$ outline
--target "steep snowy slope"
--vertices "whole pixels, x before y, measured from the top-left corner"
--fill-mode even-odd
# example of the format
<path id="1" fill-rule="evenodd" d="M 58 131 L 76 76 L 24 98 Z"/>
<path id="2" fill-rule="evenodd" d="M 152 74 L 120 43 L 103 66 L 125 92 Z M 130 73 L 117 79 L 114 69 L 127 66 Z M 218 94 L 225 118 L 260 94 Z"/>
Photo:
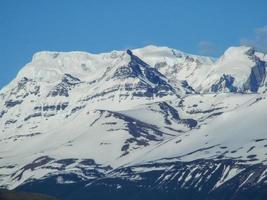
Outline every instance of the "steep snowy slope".
<path id="1" fill-rule="evenodd" d="M 123 143 L 122 126 L 112 118 L 108 117 L 104 114 L 94 125 L 97 131 L 98 136 L 88 133 L 81 135 L 70 143 L 70 147 L 65 146 L 50 151 L 48 158 L 41 157 L 31 162 L 32 170 L 26 165 L 19 171 L 15 173 L 13 180 L 4 180 L 14 185 L 28 180 L 18 188 L 34 192 L 32 183 L 37 185 L 36 190 L 40 192 L 50 184 L 53 189 L 58 183 L 67 187 L 79 187 L 76 193 L 58 197 L 67 197 L 77 199 L 77 192 L 81 195 L 81 199 L 90 196 L 95 199 L 115 198 L 132 199 L 137 193 L 140 199 L 152 196 L 156 199 L 169 198 L 173 195 L 178 196 L 183 195 L 182 200 L 198 196 L 202 199 L 208 199 L 215 195 L 216 199 L 264 199 L 266 192 L 267 168 L 266 164 L 267 160 L 266 126 L 265 124 L 266 114 L 265 110 L 267 101 L 266 95 L 252 94 L 243 95 L 230 93 L 216 95 L 212 94 L 202 95 L 191 95 L 180 100 L 176 100 L 139 106 L 128 110 L 113 112 L 113 116 L 120 116 L 120 119 L 124 118 L 127 125 L 127 132 L 133 134 L 126 143 Z M 106 136 L 110 133 L 117 133 L 116 144 Z M 256 187 L 258 196 L 249 198 L 248 193 L 252 194 Z M 193 123 L 195 127 L 191 131 L 189 125 Z M 100 131 L 105 134 L 98 140 Z M 49 194 L 59 194 L 50 189 Z M 116 148 L 124 144 L 123 149 Z M 191 122 L 186 127 L 184 122 Z M 22 177 L 21 182 L 18 178 L 18 174 Z M 97 147 L 102 141 L 102 147 Z M 110 130 L 103 130 L 106 126 Z M 96 158 L 93 161 L 87 158 Z M 121 156 L 114 158 L 116 154 Z M 107 191 L 105 192 L 93 192 L 95 191 Z M 85 161 L 90 164 L 84 165 Z M 33 179 L 29 182 L 29 177 Z"/>
<path id="2" fill-rule="evenodd" d="M 219 115 L 210 123 L 205 124 L 201 128 L 193 130 L 186 134 L 176 136 L 169 141 L 147 153 L 141 158 L 143 161 L 156 160 L 163 158 L 163 157 L 169 160 L 173 158 L 182 161 L 190 161 L 198 159 L 221 159 L 225 158 L 235 160 L 240 160 L 240 162 L 256 162 L 267 163 L 267 144 L 266 125 L 265 121 L 267 116 L 267 112 L 263 112 L 267 107 L 267 102 L 266 95 L 242 95 L 244 96 L 228 95 L 224 96 L 225 99 L 222 102 L 222 95 L 217 96 L 213 96 L 212 103 L 215 106 L 210 106 L 211 110 L 213 109 L 218 110 L 212 114 Z M 185 97 L 183 104 L 193 103 L 200 100 L 204 102 L 208 99 L 208 96 L 200 97 L 191 96 L 186 98 Z M 198 110 L 200 105 L 190 111 L 190 118 L 199 113 L 203 113 L 203 111 Z"/>
<path id="3" fill-rule="evenodd" d="M 3 175 L 2 183 L 13 187 L 34 176 L 30 172 L 26 177 L 21 167 L 33 163 L 40 158 L 67 159 L 91 159 L 101 164 L 109 163 L 130 152 L 163 140 L 176 134 L 169 129 L 157 126 L 157 124 L 146 123 L 138 119 L 129 117 L 117 111 L 133 108 L 141 104 L 150 103 L 171 99 L 176 99 L 188 91 L 180 83 L 180 88 L 172 86 L 166 77 L 134 55 L 129 51 L 100 55 L 101 57 L 78 53 L 57 53 L 43 52 L 35 55 L 32 62 L 25 66 L 14 81 L 1 91 L 1 130 L 0 143 L 4 154 L 1 160 Z M 182 131 L 189 130 L 197 124 L 194 120 L 181 119 L 175 112 L 174 121 Z M 158 120 L 162 120 L 162 126 L 169 105 L 155 107 L 161 113 Z M 88 65 L 88 70 L 84 72 L 83 64 L 92 60 L 99 63 Z M 49 174 L 49 169 L 35 174 L 37 178 Z"/>
<path id="4" fill-rule="evenodd" d="M 215 59 L 213 58 L 188 54 L 171 48 L 165 47 L 148 46 L 143 48 L 133 50 L 134 53 L 152 66 L 153 66 L 170 79 L 173 83 L 177 83 L 179 79 L 179 81 L 184 81 L 185 85 L 189 84 L 191 86 L 195 89 L 199 89 L 197 87 L 205 77 L 205 76 L 211 69 L 213 63 L 214 65 Z"/>
<path id="5" fill-rule="evenodd" d="M 106 195 L 117 200 L 115 190 L 125 199 L 136 199 L 134 192 L 141 190 L 140 199 L 147 195 L 152 198 L 164 199 L 170 195 L 183 194 L 184 199 L 190 199 L 202 194 L 204 199 L 212 199 L 218 195 L 223 199 L 238 199 L 235 194 L 245 195 L 257 189 L 259 195 L 266 195 L 267 163 L 266 108 L 267 104 L 266 83 L 266 55 L 247 47 L 230 47 L 219 60 L 211 58 L 192 55 L 165 47 L 148 46 L 140 49 L 98 54 L 91 54 L 83 52 L 41 52 L 34 55 L 33 60 L 24 67 L 13 81 L 0 91 L 0 187 L 25 190 L 36 192 L 46 192 L 62 199 L 77 199 L 77 193 L 81 194 L 81 199 L 96 193 L 95 199 L 106 199 Z M 129 185 L 134 197 L 125 196 Z M 93 191 L 108 191 L 102 194 Z M 253 199 L 265 199 L 259 196 Z"/>
<path id="6" fill-rule="evenodd" d="M 202 84 L 204 88 L 210 88 L 210 90 L 214 92 L 221 91 L 227 91 L 234 92 L 238 91 L 242 92 L 246 91 L 257 92 L 259 87 L 263 86 L 265 80 L 266 74 L 266 62 L 258 57 L 256 55 L 255 50 L 249 47 L 230 47 L 224 54 L 216 63 L 212 70 L 208 75 L 206 80 Z"/>
<path id="7" fill-rule="evenodd" d="M 170 48 L 163 47 L 148 46 L 144 48 L 134 50 L 133 52 L 145 61 L 156 68 L 167 77 L 174 82 L 183 80 L 197 92 L 253 92 L 261 91 L 265 90 L 266 65 L 266 55 L 256 51 L 252 48 L 243 46 L 237 47 L 230 47 L 218 60 L 211 58 L 192 55 L 181 52 Z"/>

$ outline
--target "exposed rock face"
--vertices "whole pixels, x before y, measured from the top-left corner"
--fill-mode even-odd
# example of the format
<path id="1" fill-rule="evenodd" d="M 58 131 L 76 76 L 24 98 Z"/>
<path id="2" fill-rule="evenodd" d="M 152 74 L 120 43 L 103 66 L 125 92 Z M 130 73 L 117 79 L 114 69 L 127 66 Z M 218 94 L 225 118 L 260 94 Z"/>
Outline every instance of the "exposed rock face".
<path id="1" fill-rule="evenodd" d="M 96 200 L 117 199 L 129 200 L 146 199 L 173 199 L 227 200 L 265 200 L 267 183 L 267 147 L 266 128 L 267 108 L 266 56 L 248 47 L 231 47 L 218 59 L 191 55 L 165 47 L 150 46 L 140 49 L 121 51 L 115 51 L 96 55 L 83 52 L 42 52 L 35 54 L 33 60 L 25 66 L 11 83 L 0 91 L 0 187 L 25 191 L 47 193 L 60 199 L 75 200 L 91 198 Z"/>
<path id="2" fill-rule="evenodd" d="M 193 199 L 209 200 L 216 199 L 223 200 L 227 199 L 240 200 L 263 200 L 266 196 L 266 182 L 267 178 L 265 173 L 267 169 L 265 165 L 259 165 L 247 166 L 231 160 L 216 161 L 210 160 L 199 160 L 191 162 L 178 162 L 156 163 L 145 164 L 137 166 L 127 167 L 123 167 L 113 171 L 95 181 L 75 181 L 71 187 L 78 188 L 73 193 L 67 192 L 70 185 L 66 185 L 66 188 L 61 188 L 62 192 L 60 198 L 81 200 L 86 198 L 90 198 L 98 200 L 103 200 L 107 198 L 112 199 L 123 199 L 127 200 L 148 199 L 152 198 L 157 200 L 166 199 L 184 199 L 182 200 Z M 37 181 L 34 186 L 30 183 L 19 188 L 20 190 L 33 191 L 37 188 L 37 190 L 44 191 L 39 188 L 47 188 L 48 182 L 56 187 L 56 177 L 50 177 L 44 181 Z M 65 175 L 61 178 L 70 180 L 71 175 Z M 232 178 L 233 172 L 238 172 L 238 175 Z M 48 192 L 54 194 L 53 190 Z M 30 187 L 35 187 L 34 189 Z"/>
<path id="3" fill-rule="evenodd" d="M 75 85 L 77 85 L 81 83 L 80 79 L 74 77 L 68 74 L 64 74 L 64 77 L 63 77 L 61 82 L 54 87 L 49 93 L 47 96 L 49 97 L 51 96 L 53 97 L 57 96 L 61 96 L 68 97 L 69 95 L 68 91 L 72 89 Z"/>
<path id="4" fill-rule="evenodd" d="M 220 67 L 225 65 L 225 63 L 229 63 L 232 68 L 225 70 L 222 69 L 223 72 L 228 72 L 222 75 L 215 83 L 211 85 L 211 92 L 239 92 L 244 93 L 248 92 L 249 93 L 258 92 L 259 88 L 264 86 L 264 82 L 266 78 L 266 68 L 267 66 L 266 61 L 258 57 L 254 49 L 252 48 L 237 48 L 230 50 L 218 61 L 217 65 Z M 243 57 L 243 59 L 237 58 L 232 56 L 232 54 L 239 54 L 239 57 Z M 239 70 L 243 68 L 243 71 Z M 235 66 L 240 66 L 238 68 Z M 212 74 L 209 75 L 212 76 Z"/>
<path id="5" fill-rule="evenodd" d="M 218 83 L 212 85 L 211 87 L 211 91 L 214 92 L 222 92 L 226 90 L 227 91 L 232 92 L 236 92 L 237 90 L 238 89 L 234 86 L 233 85 L 234 81 L 234 77 L 230 76 L 232 75 L 227 75 L 223 74 L 223 75 L 220 79 Z"/>
<path id="6" fill-rule="evenodd" d="M 266 73 L 267 63 L 258 59 L 256 61 L 256 65 L 251 69 L 251 73 L 247 81 L 244 85 L 244 88 L 245 90 L 249 90 L 253 92 L 257 92 L 260 87 L 265 86 L 262 84 L 264 84 L 266 77 Z"/>

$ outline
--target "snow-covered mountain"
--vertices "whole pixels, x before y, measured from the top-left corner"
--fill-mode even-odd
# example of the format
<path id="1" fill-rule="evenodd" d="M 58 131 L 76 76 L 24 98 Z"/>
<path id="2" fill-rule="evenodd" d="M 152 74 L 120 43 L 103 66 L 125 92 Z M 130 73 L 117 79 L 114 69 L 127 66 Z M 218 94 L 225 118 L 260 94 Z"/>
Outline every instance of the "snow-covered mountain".
<path id="1" fill-rule="evenodd" d="M 65 199 L 107 199 L 152 199 L 193 199 L 197 197 L 204 199 L 265 199 L 267 192 L 267 138 L 266 131 L 267 85 L 266 78 L 267 56 L 249 47 L 231 47 L 218 59 L 193 55 L 165 47 L 148 46 L 138 49 L 98 54 L 93 54 L 82 52 L 40 52 L 35 54 L 31 62 L 24 66 L 15 79 L 0 91 L 0 185 L 4 188 L 47 193 Z"/>
<path id="2" fill-rule="evenodd" d="M 182 52 L 164 47 L 147 46 L 147 47 L 141 49 L 137 49 L 133 51 L 135 54 L 157 69 L 175 83 L 184 80 L 198 92 L 204 93 L 211 92 L 256 92 L 265 84 L 266 70 L 266 64 L 267 58 L 265 54 L 256 51 L 252 48 L 243 46 L 239 47 L 231 47 L 217 60 L 213 58 L 190 55 Z"/>

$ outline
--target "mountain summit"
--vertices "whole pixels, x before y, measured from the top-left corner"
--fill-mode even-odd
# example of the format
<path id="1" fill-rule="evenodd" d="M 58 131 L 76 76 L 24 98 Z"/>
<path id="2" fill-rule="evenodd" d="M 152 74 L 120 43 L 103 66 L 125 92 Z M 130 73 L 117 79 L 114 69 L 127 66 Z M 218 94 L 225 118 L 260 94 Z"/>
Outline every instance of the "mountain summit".
<path id="1" fill-rule="evenodd" d="M 2 188 L 33 192 L 46 193 L 61 199 L 120 199 L 132 200 L 137 199 L 202 199 L 234 200 L 245 199 L 263 200 L 267 195 L 267 144 L 266 129 L 267 85 L 266 78 L 267 56 L 249 47 L 230 47 L 219 59 L 188 54 L 168 47 L 159 47 L 151 45 L 143 48 L 123 51 L 113 51 L 109 53 L 93 54 L 82 52 L 41 52 L 34 54 L 32 61 L 24 66 L 13 81 L 0 91 L 0 125 L 1 129 L 0 140 L 0 184 Z"/>

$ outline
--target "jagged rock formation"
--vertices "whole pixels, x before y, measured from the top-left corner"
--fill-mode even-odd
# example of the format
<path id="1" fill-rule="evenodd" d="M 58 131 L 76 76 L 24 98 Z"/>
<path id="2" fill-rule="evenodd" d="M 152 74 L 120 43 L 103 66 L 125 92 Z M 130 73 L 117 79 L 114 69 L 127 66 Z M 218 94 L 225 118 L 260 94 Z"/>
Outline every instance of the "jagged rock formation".
<path id="1" fill-rule="evenodd" d="M 165 47 L 148 46 L 144 48 L 124 51 L 116 51 L 96 55 L 83 52 L 40 52 L 34 55 L 33 60 L 22 69 L 14 80 L 0 91 L 0 175 L 0 184 L 2 188 L 45 193 L 64 199 L 117 199 L 195 199 L 248 199 L 261 200 L 266 199 L 267 155 L 266 119 L 267 115 L 265 111 L 267 104 L 266 68 L 267 56 L 248 47 L 231 47 L 218 59 L 191 55 Z"/>

